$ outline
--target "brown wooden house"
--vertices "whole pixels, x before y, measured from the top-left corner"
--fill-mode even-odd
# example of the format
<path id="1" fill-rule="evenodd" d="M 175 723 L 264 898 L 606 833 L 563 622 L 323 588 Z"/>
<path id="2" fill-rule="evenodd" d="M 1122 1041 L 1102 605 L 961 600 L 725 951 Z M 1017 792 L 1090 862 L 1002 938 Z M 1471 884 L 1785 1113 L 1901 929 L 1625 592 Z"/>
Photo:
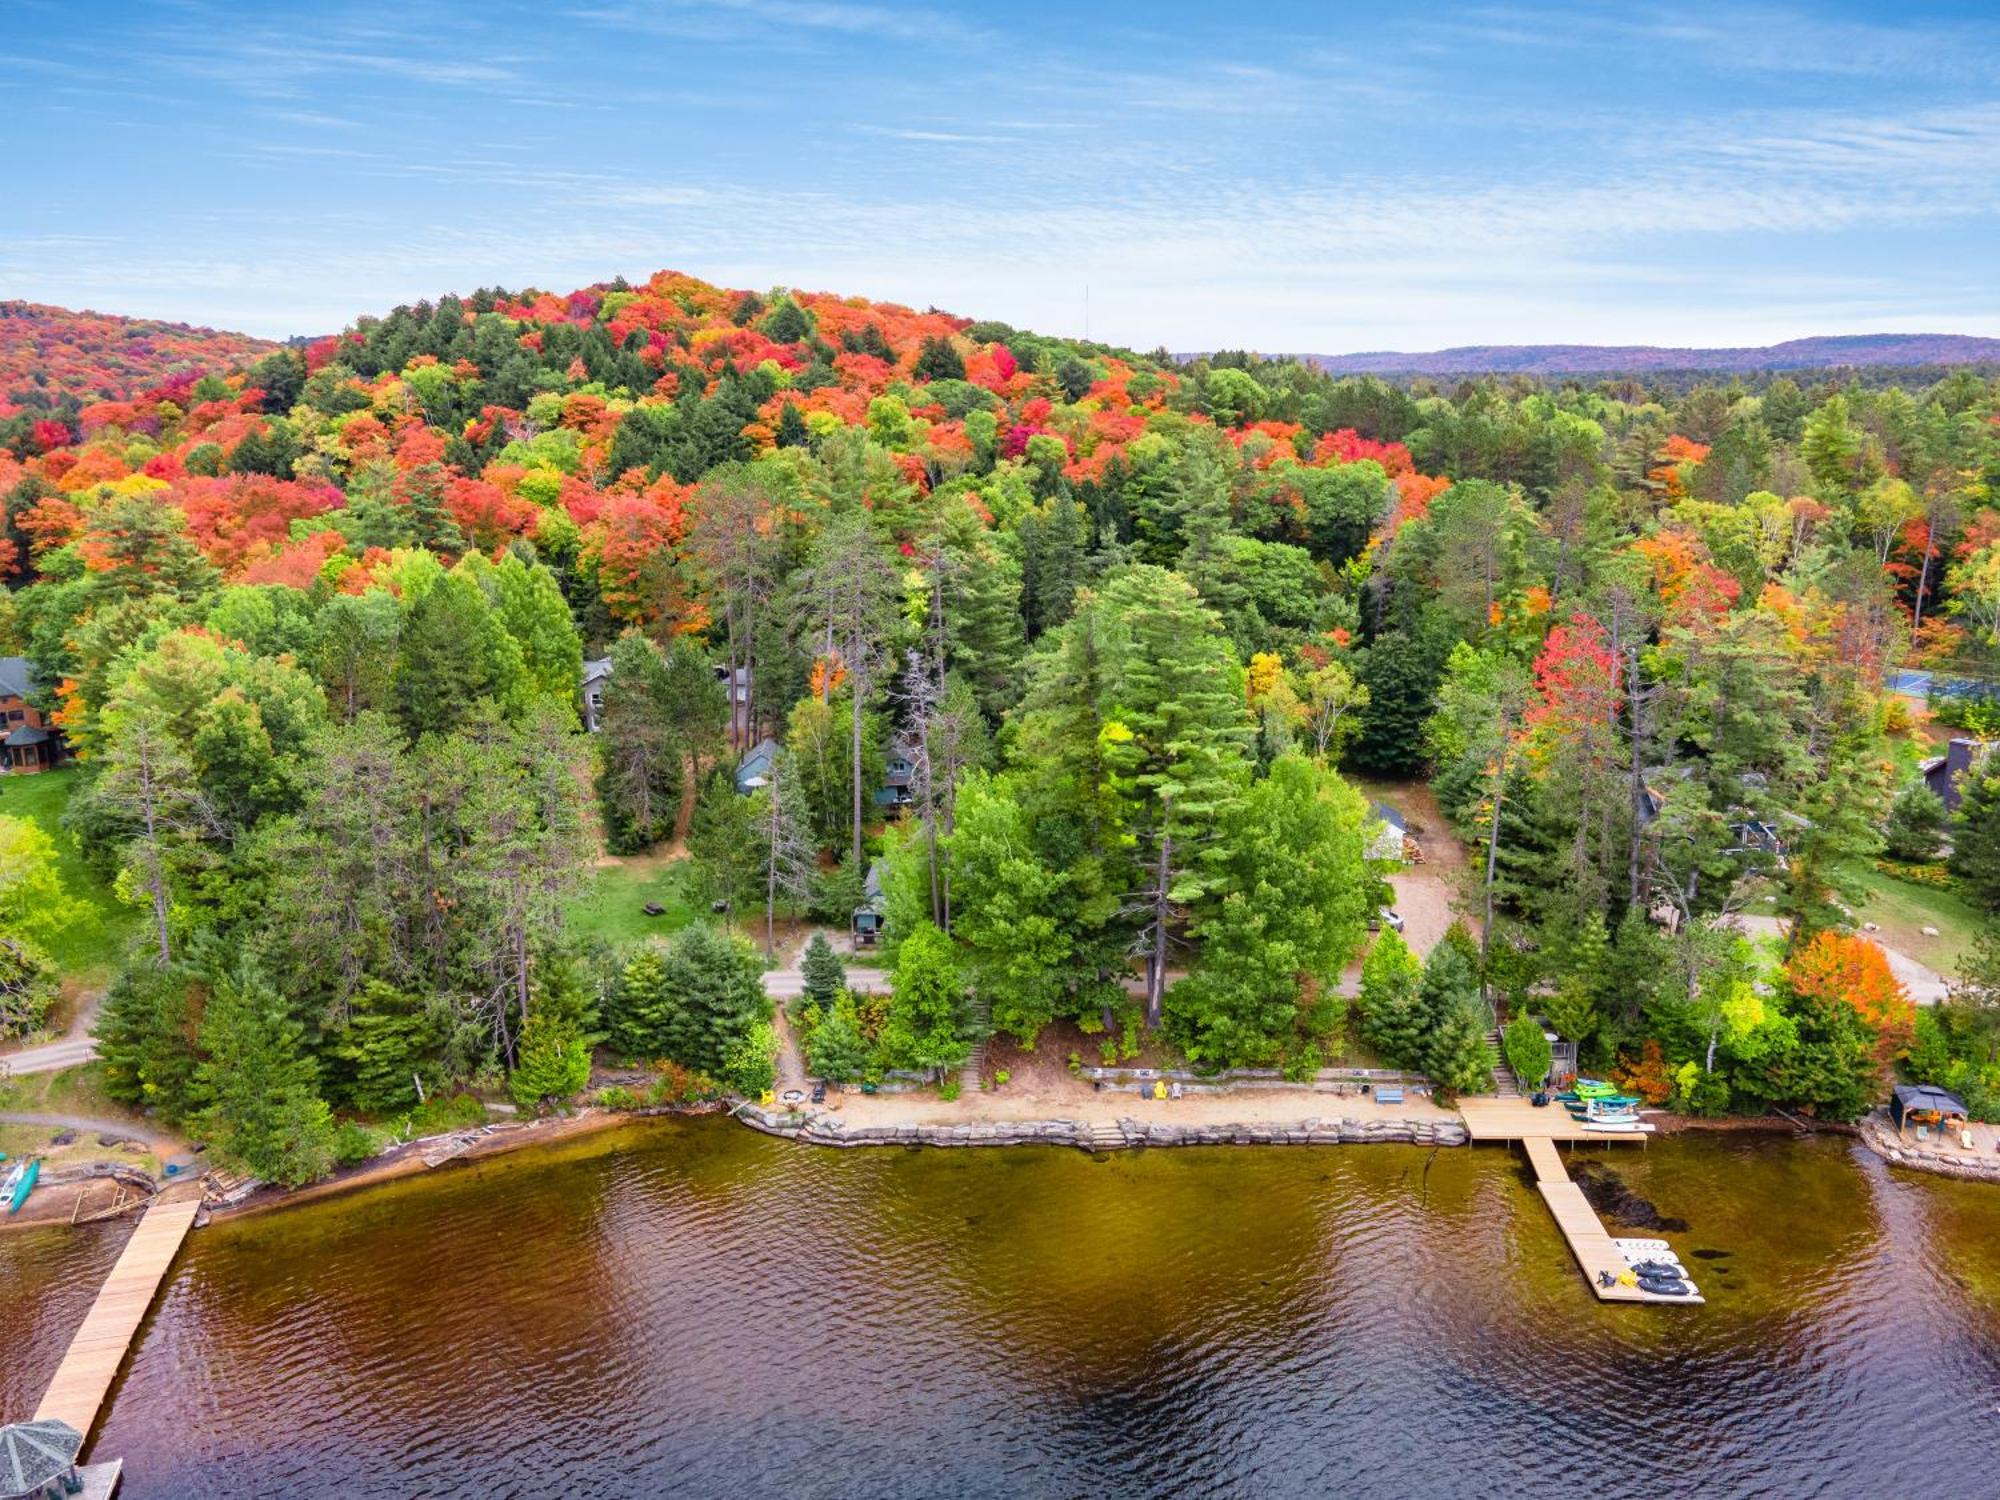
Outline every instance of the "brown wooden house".
<path id="1" fill-rule="evenodd" d="M 35 686 L 29 663 L 22 657 L 0 657 L 0 772 L 37 773 L 60 763 L 66 750 L 59 730 L 49 725 L 40 711 L 28 702 Z"/>

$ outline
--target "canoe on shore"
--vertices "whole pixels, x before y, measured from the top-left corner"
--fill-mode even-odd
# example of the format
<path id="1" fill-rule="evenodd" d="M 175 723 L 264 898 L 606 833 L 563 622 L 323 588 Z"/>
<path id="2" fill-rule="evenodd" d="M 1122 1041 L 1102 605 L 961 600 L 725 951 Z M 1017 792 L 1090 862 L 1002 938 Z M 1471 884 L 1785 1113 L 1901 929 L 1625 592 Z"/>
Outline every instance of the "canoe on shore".
<path id="1" fill-rule="evenodd" d="M 16 1212 L 26 1200 L 38 1181 L 41 1162 L 39 1158 L 34 1158 L 19 1166 L 9 1175 L 6 1194 L 6 1209 L 9 1214 Z"/>

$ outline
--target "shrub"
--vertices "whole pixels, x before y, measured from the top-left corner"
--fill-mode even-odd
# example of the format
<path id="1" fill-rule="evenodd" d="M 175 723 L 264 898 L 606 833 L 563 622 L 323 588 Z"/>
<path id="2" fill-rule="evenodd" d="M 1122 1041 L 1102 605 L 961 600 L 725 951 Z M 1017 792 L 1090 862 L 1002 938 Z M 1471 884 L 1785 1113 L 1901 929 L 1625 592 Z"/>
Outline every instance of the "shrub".
<path id="1" fill-rule="evenodd" d="M 1907 864 L 1925 864 L 1937 858 L 1947 818 L 1945 804 L 1926 784 L 1919 782 L 1911 785 L 1896 798 L 1883 830 L 1885 850 L 1892 859 Z"/>
<path id="2" fill-rule="evenodd" d="M 1715 1117 L 1726 1113 L 1730 1102 L 1730 1091 L 1727 1081 L 1722 1074 L 1705 1070 L 1696 1062 L 1690 1061 L 1682 1064 L 1675 1074 L 1675 1085 L 1672 1103 L 1680 1112 L 1703 1117 Z"/>
<path id="3" fill-rule="evenodd" d="M 939 1086 L 939 1098 L 946 1102 L 956 1101 L 960 1097 L 961 1091 L 961 1082 L 955 1075 L 946 1078 Z"/>
<path id="4" fill-rule="evenodd" d="M 1629 1057 L 1621 1059 L 1613 1074 L 1614 1082 L 1649 1105 L 1662 1107 L 1672 1098 L 1675 1090 L 1675 1074 L 1664 1059 L 1658 1040 L 1649 1040 L 1644 1043 L 1640 1060 L 1634 1063 Z"/>
<path id="5" fill-rule="evenodd" d="M 430 1136 L 486 1123 L 487 1109 L 483 1102 L 471 1094 L 461 1094 L 435 1095 L 404 1117 L 404 1124 L 410 1137 Z"/>
<path id="6" fill-rule="evenodd" d="M 830 1082 L 843 1083 L 852 1081 L 863 1073 L 872 1059 L 873 1051 L 862 1030 L 859 1011 L 852 996 L 844 990 L 837 993 L 830 1008 L 823 1013 L 804 1041 L 803 1050 L 807 1066 L 815 1076 Z"/>
<path id="7" fill-rule="evenodd" d="M 350 1166 L 369 1159 L 377 1153 L 379 1144 L 375 1133 L 357 1121 L 347 1120 L 336 1125 L 333 1140 L 333 1158 L 336 1166 Z"/>
<path id="8" fill-rule="evenodd" d="M 778 1046 L 775 1029 L 769 1022 L 756 1022 L 731 1047 L 724 1059 L 721 1076 L 725 1083 L 745 1096 L 760 1097 L 773 1089 L 775 1082 L 775 1062 Z"/>
<path id="9" fill-rule="evenodd" d="M 722 1093 L 721 1086 L 704 1074 L 667 1061 L 654 1065 L 659 1078 L 647 1091 L 646 1102 L 655 1105 L 687 1104 L 717 1097 Z"/>
<path id="10" fill-rule="evenodd" d="M 591 1100 L 597 1107 L 614 1112 L 631 1111 L 641 1108 L 644 1102 L 639 1094 L 629 1088 L 618 1085 L 610 1085 L 599 1090 Z"/>
<path id="11" fill-rule="evenodd" d="M 1552 1049 L 1540 1025 L 1524 1011 L 1515 1016 L 1503 1033 L 1502 1042 L 1507 1064 L 1523 1088 L 1535 1088 L 1546 1078 L 1553 1061 Z"/>
<path id="12" fill-rule="evenodd" d="M 1939 890 L 1950 890 L 1956 885 L 1955 879 L 1946 867 L 1936 864 L 1906 864 L 1887 859 L 1878 859 L 1872 862 L 1878 872 L 1908 883 Z"/>

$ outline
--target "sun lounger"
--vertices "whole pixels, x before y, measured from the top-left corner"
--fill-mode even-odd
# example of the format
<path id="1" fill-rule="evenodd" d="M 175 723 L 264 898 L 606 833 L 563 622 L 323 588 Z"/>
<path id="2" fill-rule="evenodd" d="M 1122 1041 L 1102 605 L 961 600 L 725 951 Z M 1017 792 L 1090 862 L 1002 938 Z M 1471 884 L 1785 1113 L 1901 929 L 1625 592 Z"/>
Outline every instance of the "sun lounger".
<path id="1" fill-rule="evenodd" d="M 1378 1102 L 1400 1104 L 1406 1101 L 1402 1086 L 1378 1086 L 1375 1091 L 1375 1097 Z"/>

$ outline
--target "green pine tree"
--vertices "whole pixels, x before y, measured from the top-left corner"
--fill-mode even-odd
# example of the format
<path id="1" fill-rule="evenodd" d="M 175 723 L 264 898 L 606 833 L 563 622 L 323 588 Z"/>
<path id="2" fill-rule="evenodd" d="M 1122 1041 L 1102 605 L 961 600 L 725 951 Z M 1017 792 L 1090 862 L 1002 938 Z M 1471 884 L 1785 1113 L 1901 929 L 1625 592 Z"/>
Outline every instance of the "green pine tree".
<path id="1" fill-rule="evenodd" d="M 1385 928 L 1364 960 L 1358 1000 L 1359 1026 L 1362 1039 L 1391 1067 L 1420 1068 L 1426 1029 L 1419 999 L 1424 967 L 1399 934 Z"/>
<path id="2" fill-rule="evenodd" d="M 517 1064 L 508 1077 L 508 1090 L 521 1109 L 536 1109 L 552 1101 L 561 1103 L 579 1092 L 589 1084 L 591 1065 L 589 1042 L 577 1021 L 555 1006 L 532 1010 L 517 1039 Z"/>
<path id="3" fill-rule="evenodd" d="M 843 989 L 836 993 L 822 1014 L 804 1047 L 806 1061 L 814 1076 L 835 1083 L 851 1082 L 863 1076 L 872 1063 L 873 1051 L 863 1031 L 855 1002 L 851 994 Z"/>
<path id="4" fill-rule="evenodd" d="M 349 1022 L 330 1050 L 348 1066 L 350 1077 L 347 1094 L 356 1108 L 369 1113 L 385 1113 L 414 1106 L 418 1101 L 419 1078 L 427 1089 L 435 1082 L 434 1052 L 440 1040 L 440 1028 L 423 997 L 371 978 L 353 997 Z"/>
<path id="5" fill-rule="evenodd" d="M 304 1046 L 304 1031 L 289 1014 L 282 997 L 247 958 L 214 981 L 200 1027 L 200 1046 L 206 1055 L 195 1071 L 195 1087 L 207 1103 L 191 1123 L 210 1141 L 219 1159 L 289 1188 L 327 1176 L 334 1163 L 334 1128 L 330 1110 L 318 1092 L 317 1067 Z"/>
<path id="6" fill-rule="evenodd" d="M 807 944 L 801 963 L 804 993 L 824 1007 L 831 1005 L 846 983 L 845 968 L 822 932 L 815 931 Z"/>
<path id="7" fill-rule="evenodd" d="M 1454 990 L 1436 1021 L 1427 1041 L 1425 1070 L 1436 1087 L 1453 1095 L 1486 1091 L 1492 1088 L 1494 1057 L 1485 1035 L 1488 1018 L 1474 991 Z"/>

